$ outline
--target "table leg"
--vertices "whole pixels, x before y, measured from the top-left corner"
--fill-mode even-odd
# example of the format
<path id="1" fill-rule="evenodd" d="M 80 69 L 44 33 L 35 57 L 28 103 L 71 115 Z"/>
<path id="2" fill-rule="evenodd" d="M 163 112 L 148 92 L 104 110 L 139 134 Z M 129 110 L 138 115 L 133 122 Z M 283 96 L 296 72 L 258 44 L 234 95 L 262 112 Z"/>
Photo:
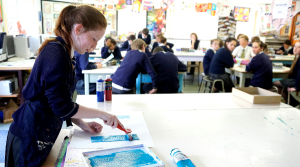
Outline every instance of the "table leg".
<path id="1" fill-rule="evenodd" d="M 239 73 L 240 81 L 239 86 L 240 88 L 245 87 L 245 78 L 246 80 L 244 73 Z"/>
<path id="2" fill-rule="evenodd" d="M 84 74 L 84 79 L 85 91 L 85 95 L 89 95 L 89 86 L 90 74 Z"/>
<path id="3" fill-rule="evenodd" d="M 24 102 L 24 98 L 22 93 L 23 87 L 23 81 L 22 70 L 18 70 L 18 78 L 19 84 L 20 96 L 19 94 L 20 100 L 20 101 L 21 106 Z"/>

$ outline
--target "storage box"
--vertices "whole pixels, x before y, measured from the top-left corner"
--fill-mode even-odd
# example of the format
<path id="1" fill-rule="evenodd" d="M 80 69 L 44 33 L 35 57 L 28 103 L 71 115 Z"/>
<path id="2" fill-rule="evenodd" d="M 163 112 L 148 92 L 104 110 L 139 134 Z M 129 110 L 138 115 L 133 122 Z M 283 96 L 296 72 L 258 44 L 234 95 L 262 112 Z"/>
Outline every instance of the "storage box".
<path id="1" fill-rule="evenodd" d="M 281 95 L 269 91 L 261 88 L 255 87 L 247 87 L 243 88 L 234 88 L 232 89 L 232 93 L 233 95 L 245 100 L 254 104 L 269 104 L 280 103 L 281 101 Z"/>
<path id="2" fill-rule="evenodd" d="M 5 104 L 4 106 L 0 106 L 0 111 L 3 111 L 3 123 L 9 123 L 13 122 L 12 115 L 19 107 L 18 106 L 12 99 L 9 99 L 7 103 L 5 101 L 4 105 Z"/>

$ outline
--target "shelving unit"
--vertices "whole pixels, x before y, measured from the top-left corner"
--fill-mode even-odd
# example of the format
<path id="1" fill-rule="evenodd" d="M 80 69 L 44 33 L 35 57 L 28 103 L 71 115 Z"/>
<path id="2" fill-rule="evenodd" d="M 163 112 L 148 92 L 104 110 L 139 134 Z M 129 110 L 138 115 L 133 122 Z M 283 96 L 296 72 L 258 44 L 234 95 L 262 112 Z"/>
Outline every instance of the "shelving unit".
<path id="1" fill-rule="evenodd" d="M 268 49 L 273 48 L 274 50 L 278 50 L 283 44 L 285 40 L 289 40 L 289 37 L 287 36 L 280 36 L 277 38 L 275 38 L 271 36 L 260 36 L 261 41 L 262 41 L 268 45 Z"/>

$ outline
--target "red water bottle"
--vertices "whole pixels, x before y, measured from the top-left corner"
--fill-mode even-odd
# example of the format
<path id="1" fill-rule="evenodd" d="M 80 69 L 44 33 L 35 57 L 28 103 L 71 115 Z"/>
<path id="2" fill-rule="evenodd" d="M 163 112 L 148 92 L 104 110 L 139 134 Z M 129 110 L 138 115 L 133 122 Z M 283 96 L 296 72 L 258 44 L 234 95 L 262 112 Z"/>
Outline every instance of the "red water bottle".
<path id="1" fill-rule="evenodd" d="M 111 80 L 110 75 L 106 75 L 105 84 L 105 93 L 104 91 L 105 97 L 105 101 L 112 101 L 112 78 Z"/>

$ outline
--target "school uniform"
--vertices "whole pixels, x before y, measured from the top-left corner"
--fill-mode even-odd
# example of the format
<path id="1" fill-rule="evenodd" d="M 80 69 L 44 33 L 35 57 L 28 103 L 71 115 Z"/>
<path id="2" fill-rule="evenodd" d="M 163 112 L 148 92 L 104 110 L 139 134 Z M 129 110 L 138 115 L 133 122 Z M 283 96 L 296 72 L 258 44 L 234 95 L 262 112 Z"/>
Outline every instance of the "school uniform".
<path id="1" fill-rule="evenodd" d="M 197 50 L 198 50 L 198 47 L 200 50 L 200 40 L 196 40 L 194 44 L 194 49 Z M 190 73 L 189 74 L 193 75 L 195 70 L 195 68 L 193 67 L 190 68 Z M 192 65 L 196 64 L 194 63 L 196 62 L 191 62 Z M 192 45 L 192 40 L 191 43 Z"/>
<path id="2" fill-rule="evenodd" d="M 232 56 L 233 54 L 236 58 L 247 59 L 251 59 L 249 58 L 255 56 L 255 55 L 252 50 L 252 47 L 251 47 L 247 45 L 244 49 L 241 45 L 237 47 L 236 47 L 232 53 Z"/>
<path id="3" fill-rule="evenodd" d="M 169 52 L 173 53 L 175 52 L 171 49 L 167 47 L 165 47 L 167 46 L 163 44 L 159 44 L 159 48 L 160 46 L 165 52 Z"/>
<path id="4" fill-rule="evenodd" d="M 288 49 L 285 49 L 283 45 L 278 51 L 281 50 L 284 52 L 283 55 L 288 55 L 289 54 L 293 55 L 294 54 L 293 49 L 294 48 L 290 46 Z"/>
<path id="5" fill-rule="evenodd" d="M 230 68 L 234 66 L 234 63 L 232 55 L 230 51 L 224 48 L 220 48 L 213 57 L 211 63 L 209 70 L 209 76 L 211 80 L 221 79 L 225 82 L 224 83 L 225 92 L 231 92 L 234 86 L 230 77 L 225 71 L 225 68 Z M 215 86 L 217 89 L 222 90 L 222 87 L 220 83 L 217 83 Z"/>
<path id="6" fill-rule="evenodd" d="M 152 47 L 152 51 L 151 51 L 153 54 L 154 49 L 159 46 L 159 43 L 158 42 L 154 42 Z M 174 44 L 170 43 L 167 42 L 166 46 L 167 44 L 170 48 L 171 50 L 173 48 Z"/>
<path id="7" fill-rule="evenodd" d="M 71 98 L 75 89 L 76 81 L 75 74 L 72 65 L 71 59 L 69 54 L 64 46 L 65 42 L 61 37 L 55 37 L 59 42 L 52 42 L 45 46 L 35 61 L 32 71 L 27 83 L 24 87 L 23 94 L 25 102 L 12 116 L 14 121 L 11 125 L 9 130 L 8 139 L 6 145 L 5 166 L 18 166 L 22 167 L 27 166 L 40 166 L 43 164 L 51 150 L 58 136 L 62 126 L 63 121 L 71 122 L 70 118 L 77 113 L 79 106 L 77 103 L 72 102 Z"/>
<path id="8" fill-rule="evenodd" d="M 152 57 L 152 54 L 150 49 L 148 45 L 145 49 L 145 53 L 147 54 L 148 58 Z"/>
<path id="9" fill-rule="evenodd" d="M 101 52 L 101 56 L 104 60 L 105 59 L 111 55 L 112 53 L 114 56 L 113 60 L 114 59 L 119 59 L 119 60 L 123 58 L 121 54 L 120 50 L 118 46 L 116 46 L 114 50 L 110 50 L 107 46 L 103 47 L 102 46 Z"/>
<path id="10" fill-rule="evenodd" d="M 131 50 L 130 45 L 128 40 L 126 41 L 125 41 L 120 49 L 120 51 L 127 51 Z"/>
<path id="11" fill-rule="evenodd" d="M 116 94 L 126 94 L 133 93 L 133 88 L 135 87 L 136 83 L 136 79 L 138 75 L 142 72 L 146 72 L 147 73 L 151 76 L 153 87 L 153 89 L 157 87 L 156 85 L 157 81 L 157 75 L 151 64 L 147 55 L 147 54 L 138 50 L 133 50 L 128 52 L 127 52 L 126 56 L 125 56 L 121 65 L 112 77 L 113 82 L 112 85 L 112 92 Z"/>
<path id="12" fill-rule="evenodd" d="M 138 36 L 138 38 L 144 40 L 147 45 L 151 44 L 151 37 L 149 33 L 146 38 L 143 38 L 143 36 L 141 32 Z"/>
<path id="13" fill-rule="evenodd" d="M 209 75 L 209 70 L 211 62 L 212 59 L 216 52 L 214 49 L 210 48 L 206 53 L 203 59 L 203 66 L 205 75 L 209 76 L 207 75 Z"/>
<path id="14" fill-rule="evenodd" d="M 82 70 L 86 70 L 97 69 L 97 65 L 94 64 L 89 62 L 89 53 L 87 52 L 84 54 L 79 54 L 79 53 L 75 51 L 74 54 L 76 62 L 75 69 L 76 76 L 77 80 L 76 87 L 76 91 L 81 95 L 85 95 L 84 77 L 84 75 L 82 72 Z M 92 94 L 96 94 L 96 83 L 89 83 L 89 93 Z"/>
<path id="15" fill-rule="evenodd" d="M 251 80 L 251 85 L 255 87 L 259 87 L 267 90 L 272 88 L 273 86 L 272 79 L 273 81 L 273 74 L 272 70 L 273 68 L 272 63 L 270 59 L 265 53 L 262 52 L 253 57 L 251 61 L 246 67 L 246 71 L 250 71 L 253 72 L 253 77 Z"/>
<path id="16" fill-rule="evenodd" d="M 157 74 L 157 93 L 177 93 L 179 88 L 178 71 L 186 71 L 187 69 L 186 65 L 179 61 L 178 59 L 173 53 L 160 51 L 162 52 L 155 53 L 150 59 L 150 61 Z M 146 84 L 143 86 L 143 90 L 148 93 L 151 89 L 152 88 L 152 84 Z"/>

